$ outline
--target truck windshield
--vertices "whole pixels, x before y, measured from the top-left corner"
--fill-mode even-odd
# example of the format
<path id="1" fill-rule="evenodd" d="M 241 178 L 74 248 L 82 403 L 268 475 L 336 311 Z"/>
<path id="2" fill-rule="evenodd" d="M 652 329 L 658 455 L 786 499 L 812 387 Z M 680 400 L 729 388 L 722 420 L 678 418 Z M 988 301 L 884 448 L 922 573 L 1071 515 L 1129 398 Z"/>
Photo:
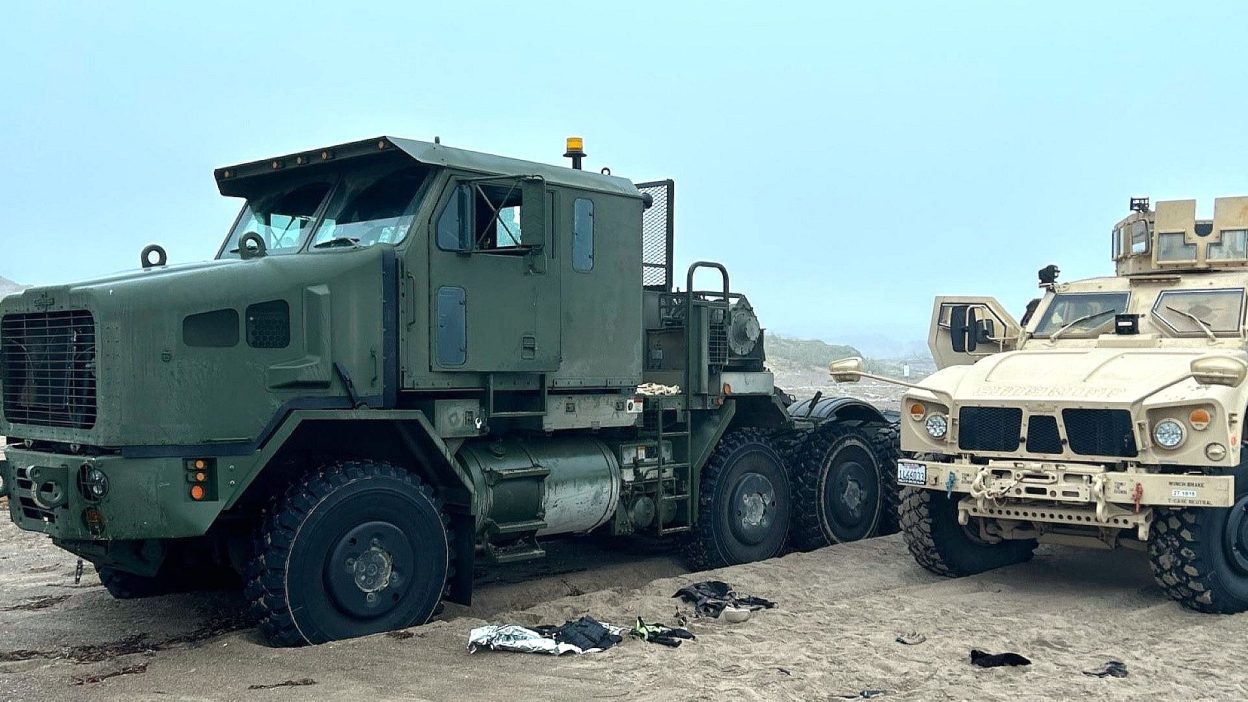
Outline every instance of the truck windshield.
<path id="1" fill-rule="evenodd" d="M 1126 292 L 1105 292 L 1103 293 L 1057 293 L 1046 310 L 1035 332 L 1036 336 L 1051 337 L 1060 331 L 1062 337 L 1082 337 L 1091 336 L 1114 321 L 1114 314 L 1125 312 L 1130 294 Z"/>
<path id="2" fill-rule="evenodd" d="M 1153 317 L 1161 322 L 1163 327 L 1172 334 L 1186 336 L 1208 334 L 1230 334 L 1239 332 L 1243 316 L 1244 288 L 1196 291 L 1192 290 L 1175 290 L 1165 291 L 1160 294 L 1153 308 Z"/>
<path id="3" fill-rule="evenodd" d="M 398 243 L 405 237 L 412 223 L 431 171 L 429 167 L 416 165 L 382 171 L 371 170 L 348 174 L 334 194 L 323 218 L 311 240 L 310 249 L 321 249 L 339 246 L 368 246 L 380 243 Z"/>
<path id="4" fill-rule="evenodd" d="M 315 216 L 331 190 L 332 181 L 313 181 L 282 191 L 248 199 L 235 225 L 218 255 L 219 258 L 238 258 L 238 240 L 245 234 L 254 232 L 264 238 L 268 254 L 291 254 L 301 249 L 315 222 Z"/>

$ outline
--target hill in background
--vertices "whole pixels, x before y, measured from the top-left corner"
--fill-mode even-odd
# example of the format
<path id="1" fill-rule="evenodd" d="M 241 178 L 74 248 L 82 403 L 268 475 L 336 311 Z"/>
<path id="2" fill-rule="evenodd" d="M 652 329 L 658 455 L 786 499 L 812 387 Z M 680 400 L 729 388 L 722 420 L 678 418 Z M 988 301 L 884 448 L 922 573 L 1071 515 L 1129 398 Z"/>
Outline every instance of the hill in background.
<path id="1" fill-rule="evenodd" d="M 15 282 L 0 275 L 0 297 L 22 290 L 27 286 L 20 285 Z"/>

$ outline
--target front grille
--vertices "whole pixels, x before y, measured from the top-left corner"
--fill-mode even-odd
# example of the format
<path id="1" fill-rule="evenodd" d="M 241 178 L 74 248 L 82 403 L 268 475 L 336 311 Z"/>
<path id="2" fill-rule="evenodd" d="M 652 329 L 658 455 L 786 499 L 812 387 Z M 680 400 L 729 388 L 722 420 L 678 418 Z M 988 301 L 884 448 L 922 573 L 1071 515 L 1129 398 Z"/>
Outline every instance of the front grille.
<path id="1" fill-rule="evenodd" d="M 1020 443 L 1022 416 L 1022 410 L 1018 408 L 992 407 L 962 407 L 959 412 L 959 447 L 966 450 L 997 451 L 1011 452 L 1017 451 Z"/>
<path id="2" fill-rule="evenodd" d="M 1067 409 L 1062 411 L 1062 416 L 1070 449 L 1076 454 L 1124 457 L 1135 457 L 1138 452 L 1132 429 L 1131 415 L 1128 410 L 1081 409 Z"/>
<path id="3" fill-rule="evenodd" d="M 1057 424 L 1056 417 L 1047 415 L 1034 415 L 1029 418 L 1026 445 L 1026 451 L 1033 453 L 1061 454 L 1063 450 Z"/>
<path id="4" fill-rule="evenodd" d="M 3 411 L 8 422 L 46 426 L 85 429 L 93 427 L 96 420 L 96 332 L 92 313 L 80 310 L 5 315 L 0 322 L 0 377 L 3 383 Z"/>

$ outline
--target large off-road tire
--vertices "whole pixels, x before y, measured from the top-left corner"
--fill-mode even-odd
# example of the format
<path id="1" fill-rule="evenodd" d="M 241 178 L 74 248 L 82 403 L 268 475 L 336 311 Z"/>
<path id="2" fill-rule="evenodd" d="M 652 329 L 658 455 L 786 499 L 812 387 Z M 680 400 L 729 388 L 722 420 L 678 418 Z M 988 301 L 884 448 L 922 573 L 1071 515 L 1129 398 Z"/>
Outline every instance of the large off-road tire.
<path id="1" fill-rule="evenodd" d="M 1248 610 L 1248 470 L 1243 462 L 1235 471 L 1236 503 L 1229 508 L 1158 509 L 1151 529 L 1148 545 L 1150 563 L 1155 580 L 1170 598 L 1193 610 L 1209 613 L 1236 613 Z M 1248 461 L 1248 450 L 1243 451 Z"/>
<path id="2" fill-rule="evenodd" d="M 900 516 L 902 497 L 902 486 L 897 483 L 897 462 L 900 456 L 899 424 L 894 422 L 884 425 L 874 425 L 872 436 L 872 443 L 881 466 L 881 495 L 885 507 L 876 533 L 881 536 L 897 533 L 900 529 Z"/>
<path id="3" fill-rule="evenodd" d="M 732 430 L 722 437 L 701 472 L 698 503 L 699 511 L 686 552 L 691 564 L 698 569 L 707 569 L 763 560 L 780 555 L 785 545 L 791 518 L 791 494 L 789 480 L 781 456 L 768 432 L 757 427 Z"/>
<path id="4" fill-rule="evenodd" d="M 797 550 L 810 550 L 837 543 L 844 543 L 875 536 L 886 519 L 889 509 L 896 510 L 896 502 L 885 495 L 896 492 L 894 476 L 895 457 L 890 454 L 892 443 L 875 428 L 830 422 L 805 433 L 790 453 L 790 471 L 795 495 L 790 544 Z"/>
<path id="5" fill-rule="evenodd" d="M 441 507 L 429 487 L 408 471 L 385 463 L 355 461 L 328 465 L 295 481 L 269 509 L 256 533 L 256 552 L 248 568 L 246 594 L 263 636 L 273 645 L 286 646 L 323 643 L 421 624 L 429 619 L 441 602 L 449 570 L 449 537 Z"/>
<path id="6" fill-rule="evenodd" d="M 1006 540 L 989 544 L 978 539 L 978 526 L 974 518 L 966 528 L 958 523 L 957 514 L 958 495 L 949 496 L 941 492 L 909 487 L 902 491 L 901 529 L 909 550 L 916 561 L 927 570 L 946 577 L 957 577 L 971 575 L 1030 560 L 1037 545 L 1035 540 Z"/>

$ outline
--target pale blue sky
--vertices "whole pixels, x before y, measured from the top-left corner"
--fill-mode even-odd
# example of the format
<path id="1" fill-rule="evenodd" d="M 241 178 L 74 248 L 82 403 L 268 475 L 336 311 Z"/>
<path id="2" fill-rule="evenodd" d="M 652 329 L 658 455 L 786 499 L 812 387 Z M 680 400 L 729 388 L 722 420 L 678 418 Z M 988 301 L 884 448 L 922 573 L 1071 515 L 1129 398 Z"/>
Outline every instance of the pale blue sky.
<path id="1" fill-rule="evenodd" d="M 216 194 L 212 167 L 386 133 L 557 163 L 567 134 L 586 138 L 587 165 L 639 180 L 670 176 L 678 180 L 677 258 L 722 260 L 772 331 L 838 340 L 881 331 L 905 340 L 924 337 L 933 294 L 997 294 L 1017 313 L 1035 290 L 1035 270 L 1054 261 L 1067 279 L 1110 273 L 1108 232 L 1133 195 L 1199 199 L 1206 214 L 1215 195 L 1248 194 L 1248 12 L 1242 3 L 854 3 L 638 3 L 312 3 L 35 3 L 6 5 L 0 38 L 0 208 L 4 213 L 0 275 L 25 283 L 55 283 L 136 266 L 142 245 L 162 242 L 174 263 L 212 257 L 239 205 Z"/>

